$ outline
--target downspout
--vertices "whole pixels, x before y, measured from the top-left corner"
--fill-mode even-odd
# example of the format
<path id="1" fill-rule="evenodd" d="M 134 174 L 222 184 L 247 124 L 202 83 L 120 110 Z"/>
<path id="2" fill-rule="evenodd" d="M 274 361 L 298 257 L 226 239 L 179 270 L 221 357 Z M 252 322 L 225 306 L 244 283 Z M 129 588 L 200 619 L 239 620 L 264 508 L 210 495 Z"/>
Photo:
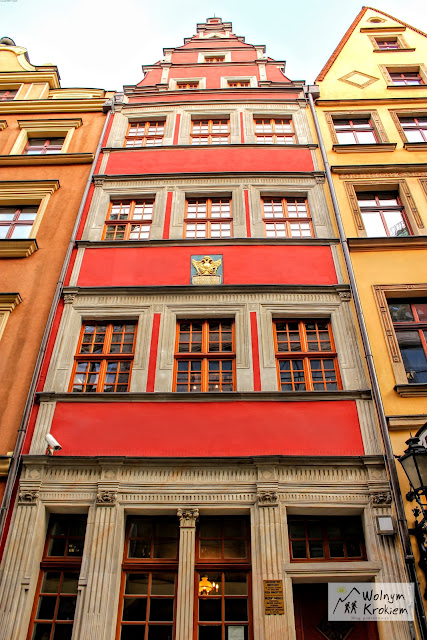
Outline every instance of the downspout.
<path id="1" fill-rule="evenodd" d="M 68 269 L 72 253 L 92 179 L 101 150 L 103 141 L 114 106 L 114 96 L 103 104 L 103 112 L 108 111 L 98 143 L 95 154 L 87 180 L 79 208 L 58 281 L 55 290 L 32 377 L 18 433 L 13 455 L 11 459 L 8 476 L 0 510 L 0 543 L 3 536 L 7 514 L 9 509 L 15 484 L 18 474 L 21 460 L 21 456 L 31 412 L 34 403 L 36 388 L 58 304 L 61 297 L 63 285 Z"/>
<path id="2" fill-rule="evenodd" d="M 387 422 L 372 354 L 364 317 L 356 282 L 351 258 L 329 164 L 314 104 L 313 93 L 317 99 L 319 95 L 317 85 L 312 85 L 304 87 L 304 92 L 309 103 L 314 122 L 325 171 L 327 181 L 331 197 L 341 245 L 345 261 L 365 355 L 376 411 L 380 427 L 385 454 L 385 461 L 389 476 L 390 483 L 396 511 L 399 535 L 402 547 L 409 580 L 414 584 L 415 606 L 417 618 L 422 640 L 427 640 L 427 625 L 422 597 L 420 592 L 413 553 L 408 531 L 407 522 L 403 504 Z"/>

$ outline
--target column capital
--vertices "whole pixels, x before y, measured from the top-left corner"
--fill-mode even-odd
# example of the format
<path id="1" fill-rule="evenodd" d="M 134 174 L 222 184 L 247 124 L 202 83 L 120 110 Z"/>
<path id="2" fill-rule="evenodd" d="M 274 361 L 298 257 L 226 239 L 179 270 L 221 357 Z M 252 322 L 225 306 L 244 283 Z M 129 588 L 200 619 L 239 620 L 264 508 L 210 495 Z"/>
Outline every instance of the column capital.
<path id="1" fill-rule="evenodd" d="M 177 515 L 180 520 L 180 527 L 183 528 L 187 527 L 188 528 L 194 528 L 197 520 L 199 516 L 199 508 L 179 508 L 177 511 Z"/>

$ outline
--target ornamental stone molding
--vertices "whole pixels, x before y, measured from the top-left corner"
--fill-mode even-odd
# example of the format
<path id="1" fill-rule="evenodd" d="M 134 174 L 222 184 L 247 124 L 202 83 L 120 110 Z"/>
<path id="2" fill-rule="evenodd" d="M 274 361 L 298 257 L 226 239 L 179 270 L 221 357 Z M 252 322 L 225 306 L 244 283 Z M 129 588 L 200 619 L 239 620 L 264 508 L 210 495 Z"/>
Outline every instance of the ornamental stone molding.
<path id="1" fill-rule="evenodd" d="M 96 498 L 96 506 L 114 506 L 116 503 L 117 493 L 114 491 L 103 490 L 98 492 Z"/>
<path id="2" fill-rule="evenodd" d="M 28 505 L 34 505 L 36 504 L 40 494 L 39 494 L 38 490 L 32 489 L 34 490 L 28 489 L 21 489 L 18 495 L 18 504 L 30 506 Z"/>
<path id="3" fill-rule="evenodd" d="M 65 293 L 64 296 L 64 304 L 73 304 L 76 297 L 76 293 Z"/>
<path id="4" fill-rule="evenodd" d="M 197 520 L 199 516 L 199 508 L 179 508 L 177 511 L 177 515 L 180 520 L 180 528 L 191 528 L 195 527 Z"/>
<path id="5" fill-rule="evenodd" d="M 390 505 L 392 501 L 392 496 L 390 491 L 382 491 L 384 492 L 379 492 L 371 494 L 372 505 L 375 507 L 381 507 L 385 505 Z"/>
<path id="6" fill-rule="evenodd" d="M 273 507 L 278 506 L 279 499 L 277 491 L 262 491 L 258 493 L 257 502 L 258 506 L 263 507 Z"/>

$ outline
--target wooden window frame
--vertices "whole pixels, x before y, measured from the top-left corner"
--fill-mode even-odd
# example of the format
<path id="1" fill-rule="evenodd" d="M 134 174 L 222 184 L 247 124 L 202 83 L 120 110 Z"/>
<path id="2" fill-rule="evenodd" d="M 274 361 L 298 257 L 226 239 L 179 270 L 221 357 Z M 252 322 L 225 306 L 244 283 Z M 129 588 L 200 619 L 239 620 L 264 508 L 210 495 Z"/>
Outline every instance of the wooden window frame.
<path id="1" fill-rule="evenodd" d="M 2 222 L 0 217 L 0 230 L 5 227 L 9 227 L 5 237 L 1 237 L 0 239 L 13 239 L 13 234 L 16 228 L 24 226 L 30 226 L 31 228 L 28 235 L 24 238 L 14 238 L 18 240 L 31 238 L 31 233 L 36 219 L 38 215 L 38 205 L 21 205 L 21 207 L 12 205 L 12 206 L 6 208 L 15 208 L 15 211 L 13 219 L 8 221 Z M 36 210 L 31 213 L 35 216 L 33 220 L 19 220 L 21 214 L 25 215 L 25 210 L 23 213 L 23 207 L 29 207 Z M 0 213 L 3 206 L 4 205 L 0 205 Z"/>
<path id="2" fill-rule="evenodd" d="M 334 145 L 338 145 L 342 144 L 338 140 L 334 124 L 334 119 L 345 119 L 354 120 L 358 118 L 368 118 L 370 119 L 377 142 L 370 144 L 389 143 L 388 137 L 377 111 L 376 110 L 362 111 L 347 111 L 339 111 L 325 112 L 325 117 L 331 137 L 332 141 Z M 354 144 L 354 148 L 356 149 L 362 145 Z"/>
<path id="3" fill-rule="evenodd" d="M 127 392 L 130 385 L 134 358 L 137 333 L 137 322 L 133 320 L 125 320 L 115 319 L 114 321 L 104 320 L 97 320 L 93 322 L 88 321 L 83 323 L 81 329 L 78 343 L 68 391 L 81 394 L 86 393 L 96 393 L 91 391 L 86 391 L 86 386 L 90 384 L 87 380 L 90 370 L 86 371 L 86 375 L 85 380 L 80 391 L 73 391 L 79 363 L 100 363 L 96 388 L 96 392 L 114 393 Z M 128 353 L 109 353 L 113 335 L 113 328 L 114 324 L 133 325 L 135 329 L 133 336 L 132 351 Z M 108 374 L 107 367 L 110 362 L 115 362 L 119 363 L 126 362 L 130 362 L 130 367 L 128 373 L 128 379 L 125 391 L 121 388 L 117 390 L 119 371 L 118 369 L 116 373 L 116 379 L 114 383 L 115 391 L 104 392 L 105 381 Z M 106 325 L 103 344 L 102 353 L 81 352 L 85 330 L 87 325 L 91 326 Z M 120 387 L 125 386 L 120 383 Z M 128 332 L 122 332 L 123 335 Z"/>
<path id="4" fill-rule="evenodd" d="M 176 84 L 176 89 L 179 90 L 189 90 L 200 89 L 199 84 L 200 84 L 198 80 L 190 80 L 186 81 L 177 81 Z"/>
<path id="5" fill-rule="evenodd" d="M 127 594 L 125 593 L 126 585 L 126 578 L 128 574 L 149 574 L 148 594 L 136 594 L 147 600 L 147 615 L 149 610 L 149 604 L 153 598 L 158 599 L 172 598 L 170 594 L 163 595 L 158 594 L 152 595 L 151 590 L 152 578 L 153 574 L 175 574 L 175 585 L 173 598 L 174 602 L 173 609 L 173 638 L 175 635 L 176 615 L 177 607 L 177 589 L 179 557 L 179 540 L 180 536 L 178 519 L 176 519 L 177 531 L 177 553 L 175 558 L 156 558 L 151 554 L 149 558 L 134 558 L 129 556 L 130 536 L 130 530 L 132 522 L 136 516 L 128 516 L 126 524 L 126 528 L 123 561 L 122 566 L 116 633 L 116 640 L 120 639 L 121 634 L 123 610 L 123 604 Z M 144 630 L 140 640 L 146 640 L 147 638 L 150 625 L 160 625 L 165 623 L 162 621 L 150 621 L 148 614 L 145 621 L 125 621 L 124 626 L 137 626 Z M 155 538 L 153 529 L 151 540 L 151 550 L 153 551 Z M 146 518 L 154 521 L 157 519 L 147 515 Z M 133 598 L 136 595 L 131 594 Z"/>
<path id="6" fill-rule="evenodd" d="M 227 86 L 233 88 L 247 88 L 251 86 L 251 82 L 250 79 L 244 79 L 240 80 L 227 80 Z"/>
<path id="7" fill-rule="evenodd" d="M 418 333 L 420 339 L 420 343 L 427 362 L 427 341 L 424 332 L 427 332 L 427 321 L 419 320 L 418 313 L 415 307 L 415 303 L 424 300 L 427 304 L 427 298 L 419 298 L 415 297 L 407 298 L 397 298 L 389 297 L 387 300 L 390 316 L 391 317 L 390 309 L 390 305 L 392 301 L 406 303 L 411 306 L 411 311 L 414 317 L 414 321 L 404 321 L 400 322 L 391 320 L 392 322 L 395 335 L 400 354 L 401 352 L 396 332 L 400 330 L 409 331 L 413 333 Z M 410 372 L 407 371 L 403 361 L 402 354 L 401 356 L 402 364 L 403 364 L 407 378 L 407 382 L 411 385 L 411 379 Z"/>
<path id="8" fill-rule="evenodd" d="M 228 318 L 213 318 L 205 319 L 201 318 L 199 319 L 181 319 L 177 321 L 175 347 L 173 378 L 173 387 L 172 391 L 178 393 L 221 393 L 222 380 L 219 381 L 218 391 L 209 390 L 209 374 L 208 363 L 212 361 L 232 361 L 232 381 L 233 391 L 236 391 L 236 362 L 235 339 L 235 320 Z M 232 351 L 209 351 L 209 322 L 217 323 L 226 322 L 231 322 L 232 344 Z M 200 391 L 190 389 L 191 383 L 190 375 L 188 376 L 187 391 L 180 391 L 177 389 L 178 383 L 178 362 L 186 360 L 190 363 L 196 361 L 201 363 L 200 386 Z M 202 347 L 200 352 L 192 351 L 179 351 L 180 327 L 182 323 L 191 323 L 190 336 L 190 344 L 191 346 L 192 323 L 202 323 Z M 222 367 L 220 367 L 219 374 L 222 372 Z"/>
<path id="9" fill-rule="evenodd" d="M 205 55 L 204 58 L 204 62 L 207 63 L 221 63 L 226 61 L 226 54 L 222 55 L 216 54 L 218 55 Z"/>
<path id="10" fill-rule="evenodd" d="M 66 538 L 65 551 L 67 550 L 68 542 L 70 539 L 70 529 L 75 522 L 76 516 L 71 516 L 53 515 L 49 524 L 48 531 L 46 537 L 37 586 L 33 604 L 27 636 L 27 640 L 31 640 L 33 633 L 35 624 L 40 620 L 42 624 L 51 624 L 50 639 L 51 640 L 54 631 L 58 620 L 57 616 L 59 604 L 59 599 L 65 597 L 75 597 L 77 601 L 78 591 L 77 587 L 75 593 L 62 592 L 61 590 L 65 573 L 73 573 L 80 574 L 82 562 L 82 555 L 76 556 L 69 556 L 64 552 L 64 556 L 54 556 L 48 554 L 50 540 L 52 539 L 52 531 L 56 522 L 61 521 L 68 521 L 68 532 Z M 47 619 L 43 622 L 44 619 L 38 619 L 37 614 L 39 599 L 43 594 L 50 596 L 54 595 L 53 592 L 43 592 L 42 589 L 44 575 L 49 572 L 60 573 L 60 580 L 56 594 L 57 601 L 56 601 L 53 619 Z M 75 612 L 71 625 L 69 621 L 60 621 L 58 625 L 61 625 L 73 626 L 75 621 Z M 72 539 L 82 540 L 84 545 L 85 536 L 72 537 Z"/>
<path id="11" fill-rule="evenodd" d="M 401 118 L 411 118 L 416 119 L 420 117 L 427 118 L 427 109 L 400 109 L 398 110 L 390 110 L 390 114 L 394 122 L 400 136 L 405 144 L 411 145 L 422 144 L 427 143 L 427 125 L 425 128 L 425 140 L 417 142 L 410 142 L 407 137 L 403 126 L 401 122 Z"/>
<path id="12" fill-rule="evenodd" d="M 424 64 L 406 64 L 392 65 L 379 65 L 379 68 L 387 85 L 387 89 L 398 90 L 410 90 L 418 87 L 425 88 L 427 84 L 427 66 Z M 420 84 L 412 85 L 408 84 L 400 85 L 395 85 L 391 74 L 396 74 L 398 73 L 404 74 L 407 73 L 417 73 L 421 81 Z"/>
<path id="13" fill-rule="evenodd" d="M 330 320 L 321 318 L 309 319 L 273 318 L 273 326 L 274 344 L 278 386 L 279 391 L 286 393 L 293 392 L 305 393 L 308 391 L 336 391 L 343 390 L 339 367 L 337 353 L 334 342 L 331 324 Z M 301 351 L 280 351 L 277 336 L 277 323 L 287 323 L 298 323 L 299 342 L 301 346 Z M 310 351 L 308 347 L 307 332 L 305 325 L 308 323 L 315 323 L 316 325 L 321 322 L 326 322 L 329 336 L 330 350 L 324 350 Z M 313 381 L 311 366 L 309 361 L 314 360 L 332 360 L 335 373 L 335 379 L 336 389 L 332 389 L 330 384 L 328 385 L 323 374 L 322 380 Z M 290 369 L 291 377 L 291 383 L 286 385 L 287 389 L 282 389 L 282 384 L 280 376 L 280 361 L 292 361 L 294 360 L 303 361 L 304 382 L 294 382 L 293 369 Z M 314 389 L 314 384 L 323 384 L 324 390 Z M 300 384 L 304 384 L 306 389 L 295 389 L 294 386 Z M 322 372 L 324 372 L 324 368 L 322 363 Z M 316 327 L 317 334 L 320 330 Z"/>
<path id="14" fill-rule="evenodd" d="M 195 230 L 195 237 L 187 236 L 187 228 L 189 224 L 205 224 L 205 238 L 212 238 L 212 224 L 230 223 L 230 235 L 224 235 L 214 236 L 214 238 L 229 238 L 233 237 L 233 219 L 232 198 L 223 198 L 219 195 L 218 197 L 200 198 L 194 197 L 196 198 L 187 197 L 185 201 L 184 228 L 183 237 L 187 239 L 197 239 L 197 227 Z M 212 210 L 212 204 L 217 200 L 224 201 L 228 200 L 229 204 L 230 214 L 228 217 L 220 217 L 216 218 L 211 216 Z M 206 217 L 188 217 L 188 205 L 194 200 L 206 203 Z"/>
<path id="15" fill-rule="evenodd" d="M 357 192 L 378 190 L 379 191 L 397 191 L 405 209 L 405 214 L 409 221 L 409 224 L 413 235 L 419 235 L 424 228 L 424 224 L 410 190 L 406 180 L 402 179 L 390 179 L 374 178 L 366 173 L 366 175 L 360 174 L 360 181 L 347 181 L 343 175 L 344 185 L 353 215 L 356 228 L 359 237 L 367 237 L 365 228 L 358 203 Z"/>
<path id="16" fill-rule="evenodd" d="M 295 129 L 292 116 L 285 116 L 287 117 L 279 116 L 269 117 L 256 116 L 254 113 L 253 119 L 254 135 L 256 144 L 297 144 Z M 263 122 L 269 121 L 271 128 L 271 136 L 273 139 L 273 143 L 259 141 L 260 138 L 265 138 L 268 132 L 264 132 L 262 135 L 256 132 L 257 121 L 261 121 Z M 291 125 L 292 133 L 284 133 L 276 132 L 276 124 L 279 120 L 287 123 Z M 278 137 L 285 137 L 285 142 L 278 141 Z"/>
<path id="17" fill-rule="evenodd" d="M 230 116 L 222 118 L 222 117 L 206 119 L 200 118 L 192 118 L 191 123 L 190 144 L 194 146 L 200 146 L 216 144 L 225 144 L 222 142 L 214 142 L 211 140 L 215 137 L 228 141 L 225 143 L 230 144 L 231 136 Z M 194 134 L 194 123 L 206 123 L 208 127 L 208 134 Z M 213 133 L 214 122 L 220 122 L 222 127 L 223 123 L 227 125 L 227 133 Z M 208 138 L 207 142 L 195 142 L 195 140 L 206 137 Z"/>
<path id="18" fill-rule="evenodd" d="M 18 89 L 1 89 L 0 87 L 0 102 L 7 102 L 12 101 L 15 99 L 18 92 Z"/>
<path id="19" fill-rule="evenodd" d="M 40 149 L 39 154 L 50 154 L 50 148 L 54 148 L 54 153 L 61 153 L 63 147 L 65 142 L 65 138 L 55 137 L 49 138 L 41 137 L 43 138 L 38 138 L 34 136 L 29 137 L 22 153 L 24 155 L 37 155 L 35 154 L 29 154 L 28 151 L 34 149 Z M 31 140 L 39 139 L 44 140 L 43 145 L 35 145 L 31 144 Z M 61 145 L 57 142 L 52 142 L 61 140 Z"/>
<path id="20" fill-rule="evenodd" d="M 355 192 L 358 200 L 358 205 L 363 222 L 364 209 L 368 209 L 372 211 L 376 210 L 379 215 L 385 231 L 386 231 L 386 237 L 399 237 L 397 236 L 391 236 L 384 214 L 384 211 L 394 211 L 399 210 L 400 213 L 408 231 L 408 236 L 414 235 L 407 215 L 398 190 L 394 191 L 390 190 L 390 193 L 396 194 L 397 205 L 388 207 L 380 205 L 378 194 L 386 192 L 379 190 L 375 191 L 363 191 Z M 374 196 L 377 205 L 376 207 L 370 206 L 361 206 L 359 198 L 359 194 L 363 193 L 368 193 Z M 367 236 L 370 237 L 377 237 L 375 236 Z"/>
<path id="21" fill-rule="evenodd" d="M 151 119 L 136 121 L 130 121 L 128 125 L 124 143 L 124 148 L 138 148 L 162 146 L 165 132 L 166 122 L 165 118 L 158 119 L 150 118 Z M 135 135 L 129 133 L 136 125 L 137 131 Z M 150 133 L 150 128 L 155 126 L 156 130 L 154 134 Z M 129 142 L 138 142 L 141 141 L 141 144 L 126 144 Z M 157 129 L 161 129 L 161 133 L 157 133 Z M 149 141 L 154 141 L 154 144 L 149 144 Z M 138 132 L 141 128 L 141 133 Z"/>
<path id="22" fill-rule="evenodd" d="M 368 34 L 368 36 L 373 46 L 373 52 L 376 53 L 402 51 L 415 51 L 415 48 L 409 46 L 402 33 L 390 33 L 378 34 L 380 33 L 374 35 Z M 398 45 L 396 48 L 385 49 L 380 47 L 380 43 L 386 41 L 390 41 L 395 39 Z"/>
<path id="23" fill-rule="evenodd" d="M 267 196 L 263 195 L 261 199 L 262 214 L 264 226 L 264 233 L 266 237 L 275 237 L 298 238 L 302 239 L 310 237 L 315 237 L 313 225 L 307 198 L 306 197 L 276 196 Z M 265 216 L 265 211 L 264 207 L 266 199 L 273 201 L 276 200 L 281 200 L 283 215 L 282 217 L 273 217 L 269 218 Z M 304 200 L 307 214 L 307 217 L 291 217 L 287 215 L 288 211 L 288 200 L 297 203 Z M 310 236 L 296 235 L 292 235 L 291 224 L 294 224 L 298 222 L 308 223 L 310 227 Z M 285 226 L 286 236 L 278 236 L 276 231 L 276 236 L 268 236 L 266 225 L 277 223 L 284 224 Z"/>
<path id="24" fill-rule="evenodd" d="M 225 620 L 225 599 L 246 597 L 248 610 L 248 621 L 239 621 L 231 622 L 232 626 L 241 624 L 247 627 L 249 640 L 253 640 L 252 584 L 250 533 L 250 522 L 248 516 L 244 516 L 246 523 L 246 537 L 235 537 L 235 539 L 244 539 L 246 543 L 247 554 L 245 558 L 220 558 L 212 559 L 200 557 L 200 521 L 196 530 L 195 578 L 195 589 L 194 624 L 193 639 L 198 640 L 199 626 L 221 627 L 223 640 L 227 640 L 226 629 L 230 622 Z M 247 594 L 235 595 L 226 595 L 224 587 L 224 574 L 233 572 L 247 575 Z M 199 621 L 199 599 L 208 600 L 214 599 L 221 600 L 221 621 Z M 199 580 L 202 575 L 210 573 L 220 573 L 222 585 L 221 593 L 206 595 L 199 594 Z M 224 521 L 227 516 L 206 516 L 206 519 L 220 521 L 222 522 L 221 548 L 224 549 L 224 540 L 233 538 L 224 538 Z M 237 516 L 228 516 L 232 519 Z"/>
<path id="25" fill-rule="evenodd" d="M 105 223 L 102 237 L 102 241 L 113 242 L 122 242 L 128 240 L 137 242 L 138 241 L 146 241 L 150 240 L 151 228 L 153 221 L 155 198 L 153 197 L 148 197 L 146 198 L 142 198 L 127 200 L 123 200 L 119 201 L 113 200 L 110 203 L 107 216 Z M 117 204 L 129 206 L 129 213 L 126 219 L 111 220 L 110 217 L 114 207 Z M 152 205 L 152 214 L 150 220 L 148 220 L 133 218 L 136 207 L 142 205 L 143 203 L 144 209 L 148 205 Z M 149 226 L 148 238 L 139 238 L 135 239 L 129 237 L 132 232 L 132 226 Z M 106 238 L 109 227 L 125 227 L 124 232 L 124 238 L 117 239 Z"/>
<path id="26" fill-rule="evenodd" d="M 288 526 L 289 536 L 288 534 L 290 557 L 290 562 L 294 563 L 309 562 L 323 563 L 326 562 L 358 562 L 367 560 L 366 549 L 361 518 L 357 516 L 334 516 L 340 520 L 346 518 L 350 518 L 356 522 L 356 518 L 360 523 L 360 527 L 362 535 L 360 539 L 355 537 L 360 545 L 361 551 L 361 556 L 348 556 L 347 551 L 346 538 L 342 535 L 335 538 L 327 536 L 326 526 L 331 520 L 331 516 L 290 516 L 288 518 Z M 321 540 L 324 552 L 324 558 L 311 558 L 309 554 L 309 540 Z M 292 543 L 293 540 L 301 541 L 305 539 L 307 558 L 293 558 Z M 334 557 L 329 554 L 329 541 L 336 541 L 343 542 L 345 557 Z M 289 524 L 295 522 L 304 522 L 305 534 L 304 538 L 297 537 L 292 538 Z M 321 523 L 321 538 L 309 537 L 307 529 L 307 523 L 316 521 Z"/>
<path id="27" fill-rule="evenodd" d="M 333 120 L 335 134 L 339 144 L 345 145 L 350 144 L 358 145 L 365 144 L 376 144 L 379 142 L 372 119 L 371 117 L 349 118 L 338 118 L 334 115 Z M 368 142 L 359 142 L 358 135 L 359 132 L 368 133 L 372 133 L 375 140 Z M 355 142 L 340 142 L 339 137 L 339 133 L 352 133 Z M 343 131 L 339 131 L 340 125 L 337 125 L 337 120 L 343 120 L 348 121 L 348 127 Z M 356 123 L 361 120 L 369 120 L 369 122 L 363 125 L 357 125 Z"/>

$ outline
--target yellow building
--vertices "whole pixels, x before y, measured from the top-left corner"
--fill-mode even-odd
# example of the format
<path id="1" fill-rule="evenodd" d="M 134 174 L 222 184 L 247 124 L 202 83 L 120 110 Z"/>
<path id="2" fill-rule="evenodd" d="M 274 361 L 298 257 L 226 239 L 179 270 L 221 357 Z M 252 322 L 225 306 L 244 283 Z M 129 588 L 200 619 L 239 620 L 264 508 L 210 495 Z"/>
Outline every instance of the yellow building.
<path id="1" fill-rule="evenodd" d="M 388 14 L 365 6 L 350 27 L 317 78 L 321 96 L 316 102 L 316 111 L 330 167 L 371 347 L 394 455 L 401 456 L 406 448 L 405 441 L 427 423 L 427 95 L 427 35 Z M 405 498 L 410 487 L 401 466 L 396 464 L 410 533 L 415 521 L 412 511 L 417 504 Z M 410 535 L 417 564 L 420 556 L 415 536 Z M 426 587 L 425 575 L 417 565 L 422 594 Z"/>

